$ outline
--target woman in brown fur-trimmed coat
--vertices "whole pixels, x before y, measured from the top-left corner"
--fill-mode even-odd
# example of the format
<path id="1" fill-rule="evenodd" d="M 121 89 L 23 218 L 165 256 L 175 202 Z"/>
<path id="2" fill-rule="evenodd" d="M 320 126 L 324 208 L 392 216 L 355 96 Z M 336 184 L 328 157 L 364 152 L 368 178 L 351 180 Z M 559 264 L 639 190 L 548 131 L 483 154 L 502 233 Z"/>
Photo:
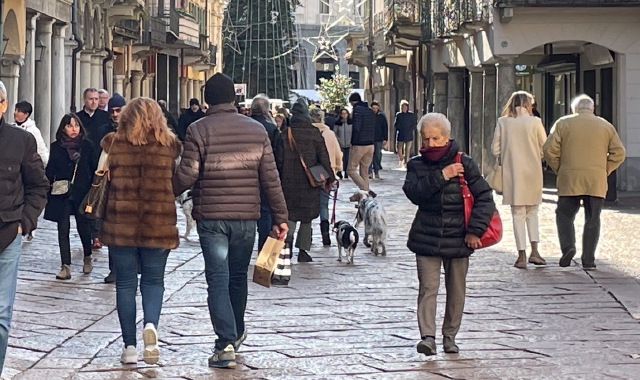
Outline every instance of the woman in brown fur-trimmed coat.
<path id="1" fill-rule="evenodd" d="M 175 162 L 181 151 L 181 143 L 168 127 L 160 106 L 150 98 L 137 98 L 126 104 L 120 116 L 117 131 L 109 134 L 102 140 L 101 145 L 107 154 L 111 180 L 108 195 L 105 215 L 101 231 L 101 239 L 109 248 L 109 253 L 116 275 L 117 308 L 125 346 L 120 361 L 125 364 L 136 364 L 138 359 L 136 348 L 136 316 L 137 268 L 139 263 L 141 273 L 140 286 L 144 316 L 144 361 L 149 364 L 156 364 L 159 357 L 157 329 L 163 301 L 165 267 L 169 251 L 179 246 L 176 209 L 171 180 Z"/>

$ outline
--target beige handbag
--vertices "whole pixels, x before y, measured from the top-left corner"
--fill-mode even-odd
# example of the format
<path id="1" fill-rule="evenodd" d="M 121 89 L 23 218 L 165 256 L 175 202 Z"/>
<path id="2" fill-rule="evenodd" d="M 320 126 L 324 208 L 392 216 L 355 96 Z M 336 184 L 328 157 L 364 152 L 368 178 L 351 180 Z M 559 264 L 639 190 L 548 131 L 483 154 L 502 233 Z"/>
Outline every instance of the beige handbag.
<path id="1" fill-rule="evenodd" d="M 486 180 L 492 189 L 498 193 L 503 193 L 503 172 L 499 156 L 496 163 L 486 176 Z"/>

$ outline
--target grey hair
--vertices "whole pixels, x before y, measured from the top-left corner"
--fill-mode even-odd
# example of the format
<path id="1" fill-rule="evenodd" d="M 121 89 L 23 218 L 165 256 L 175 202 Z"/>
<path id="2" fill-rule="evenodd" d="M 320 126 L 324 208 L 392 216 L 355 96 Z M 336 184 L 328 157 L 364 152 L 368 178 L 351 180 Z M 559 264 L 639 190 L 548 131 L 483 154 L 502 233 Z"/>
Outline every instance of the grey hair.
<path id="1" fill-rule="evenodd" d="M 260 115 L 265 116 L 269 115 L 270 107 L 270 102 L 268 96 L 264 94 L 258 94 L 253 98 L 250 109 L 251 111 L 251 115 Z"/>
<path id="2" fill-rule="evenodd" d="M 318 108 L 314 108 L 309 111 L 309 113 L 312 123 L 324 123 L 324 120 L 325 112 Z"/>
<path id="3" fill-rule="evenodd" d="M 573 99 L 571 104 L 571 108 L 574 113 L 582 109 L 587 109 L 593 111 L 595 107 L 594 106 L 594 101 L 590 96 L 583 94 L 584 95 L 580 95 Z"/>
<path id="4" fill-rule="evenodd" d="M 443 136 L 450 136 L 451 132 L 451 124 L 445 115 L 440 113 L 433 112 L 425 114 L 419 121 L 418 124 L 418 132 L 421 133 L 424 128 L 430 126 L 430 127 L 437 126 L 441 131 Z"/>
<path id="5" fill-rule="evenodd" d="M 109 92 L 105 89 L 99 89 L 98 92 L 100 94 L 109 94 Z"/>
<path id="6" fill-rule="evenodd" d="M 0 101 L 3 101 L 7 100 L 7 91 L 5 86 L 3 82 L 1 80 L 0 82 Z"/>

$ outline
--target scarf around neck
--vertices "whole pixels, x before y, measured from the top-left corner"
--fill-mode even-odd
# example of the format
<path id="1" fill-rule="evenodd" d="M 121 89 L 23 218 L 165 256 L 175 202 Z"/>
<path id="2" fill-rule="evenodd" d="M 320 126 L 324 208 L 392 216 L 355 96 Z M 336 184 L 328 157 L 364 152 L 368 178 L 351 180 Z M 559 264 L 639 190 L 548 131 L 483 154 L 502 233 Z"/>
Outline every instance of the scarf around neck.
<path id="1" fill-rule="evenodd" d="M 62 133 L 60 139 L 60 145 L 67 150 L 70 159 L 75 162 L 76 160 L 80 158 L 80 145 L 83 139 L 83 134 L 81 133 L 74 138 L 69 137 L 66 133 Z"/>
<path id="2" fill-rule="evenodd" d="M 427 161 L 436 162 L 443 158 L 450 150 L 452 145 L 451 141 L 448 141 L 446 145 L 439 147 L 432 147 L 430 148 L 425 146 L 421 147 L 419 151 L 423 158 L 427 160 Z"/>

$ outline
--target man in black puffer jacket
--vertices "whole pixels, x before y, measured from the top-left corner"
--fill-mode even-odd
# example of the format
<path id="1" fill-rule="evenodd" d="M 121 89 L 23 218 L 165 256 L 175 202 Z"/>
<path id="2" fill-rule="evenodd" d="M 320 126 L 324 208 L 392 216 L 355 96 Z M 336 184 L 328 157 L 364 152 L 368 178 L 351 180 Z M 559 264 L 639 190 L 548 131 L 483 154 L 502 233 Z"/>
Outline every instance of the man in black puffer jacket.
<path id="1" fill-rule="evenodd" d="M 375 198 L 375 193 L 370 191 L 369 184 L 368 169 L 372 162 L 374 153 L 375 133 L 375 116 L 374 111 L 370 108 L 366 102 L 363 102 L 359 93 L 352 93 L 349 98 L 349 102 L 353 105 L 353 121 L 351 145 L 347 172 L 359 189 L 368 192 Z"/>
<path id="2" fill-rule="evenodd" d="M 458 353 L 458 347 L 455 343 L 455 337 L 459 330 L 463 313 L 466 290 L 466 276 L 469 264 L 469 257 L 475 249 L 480 248 L 480 238 L 487 229 L 495 210 L 491 188 L 483 178 L 477 165 L 469 156 L 463 155 L 460 163 L 455 163 L 460 147 L 450 137 L 451 125 L 444 114 L 431 113 L 424 116 L 419 123 L 422 139 L 421 155 L 408 162 L 406 179 L 403 189 L 408 199 L 419 207 L 409 233 L 408 248 L 416 254 L 419 281 L 418 320 L 422 340 L 417 347 L 418 352 L 428 355 L 436 355 L 435 330 L 436 305 L 441 266 L 444 266 L 447 293 L 446 312 L 442 330 L 444 351 L 448 353 Z M 464 207 L 459 175 L 463 175 L 474 198 L 474 204 L 468 226 L 465 227 Z"/>

